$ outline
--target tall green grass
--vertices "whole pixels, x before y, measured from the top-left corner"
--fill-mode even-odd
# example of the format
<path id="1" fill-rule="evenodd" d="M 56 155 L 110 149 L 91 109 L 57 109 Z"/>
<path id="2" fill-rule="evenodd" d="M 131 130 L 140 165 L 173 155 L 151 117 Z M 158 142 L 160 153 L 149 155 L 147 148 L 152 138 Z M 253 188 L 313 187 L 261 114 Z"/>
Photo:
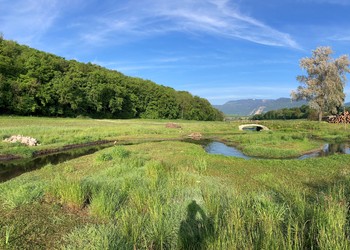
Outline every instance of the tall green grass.
<path id="1" fill-rule="evenodd" d="M 0 199 L 2 208 L 7 209 L 13 209 L 18 207 L 22 205 L 29 204 L 33 202 L 38 201 L 42 199 L 44 195 L 44 191 L 46 184 L 42 181 L 35 177 L 31 178 L 28 174 L 11 182 L 8 182 L 0 185 Z"/>
<path id="2" fill-rule="evenodd" d="M 116 146 L 55 166 L 51 165 L 0 184 L 0 222 L 0 248 L 20 249 L 29 246 L 40 248 L 87 249 L 349 249 L 349 221 L 348 210 L 350 198 L 349 156 L 337 155 L 322 159 L 309 159 L 304 161 L 284 160 L 246 160 L 206 154 L 200 146 L 188 143 L 174 142 L 163 142 L 129 146 Z M 322 136 L 347 136 L 347 132 L 337 127 L 331 127 L 327 124 L 273 122 L 268 123 L 274 131 L 265 133 L 231 132 L 234 124 L 200 123 L 184 122 L 182 131 L 164 129 L 164 120 L 151 125 L 147 121 L 142 125 L 135 121 L 128 121 L 130 125 L 126 126 L 124 121 L 96 121 L 84 120 L 85 125 L 89 123 L 90 129 L 85 128 L 80 121 L 58 120 L 67 127 L 60 130 L 65 138 L 75 132 L 77 141 L 117 136 L 137 136 L 140 132 L 152 136 L 169 136 L 186 134 L 190 131 L 203 131 L 220 134 L 220 138 L 251 146 L 250 150 L 270 155 L 274 154 L 283 146 L 288 155 L 297 153 L 317 146 L 307 134 Z M 25 218 L 30 207 L 36 207 L 34 214 L 46 210 L 39 222 L 31 221 L 31 229 L 39 228 L 37 235 L 47 241 L 48 245 L 36 245 L 36 235 L 27 233 L 28 237 L 19 229 L 23 224 L 11 217 L 18 212 L 18 218 Z M 56 146 L 61 142 L 52 129 L 46 143 Z M 90 221 L 78 224 L 73 223 L 66 227 L 61 221 L 65 215 L 67 221 L 82 217 L 82 221 Z M 102 124 L 108 124 L 104 132 L 94 131 Z M 49 225 L 52 231 L 51 236 L 45 236 L 45 228 Z M 20 123 L 26 124 L 30 119 L 17 118 Z M 25 131 L 35 133 L 35 128 L 20 128 Z M 53 123 L 57 120 L 48 119 L 45 125 Z M 6 132 L 13 132 L 13 128 L 7 127 Z M 300 129 L 300 134 L 295 132 L 295 128 Z M 61 229 L 64 236 L 57 234 Z M 266 151 L 259 150 L 266 146 Z"/>
<path id="3" fill-rule="evenodd" d="M 93 225 L 77 229 L 67 236 L 69 249 L 79 249 L 81 242 L 78 238 L 81 233 L 93 234 L 89 244 L 96 245 L 102 244 L 110 250 L 117 246 L 119 250 L 132 248 L 141 249 L 346 249 L 350 247 L 348 237 L 348 222 L 347 213 L 349 197 L 344 193 L 344 183 L 339 184 L 314 196 L 294 190 L 284 189 L 241 194 L 227 188 L 206 175 L 197 164 L 208 166 L 205 160 L 195 159 L 193 163 L 194 172 L 188 173 L 177 170 L 158 161 L 146 160 L 132 169 L 131 162 L 135 162 L 135 156 L 131 156 L 124 162 L 118 162 L 98 175 L 90 176 L 88 186 L 95 186 L 96 190 L 91 192 L 91 203 L 88 209 L 96 216 L 109 219 L 113 226 L 107 227 Z M 121 171 L 126 165 L 129 171 Z M 109 235 L 113 235 L 113 239 L 108 240 Z M 113 246 L 108 245 L 109 240 Z"/>

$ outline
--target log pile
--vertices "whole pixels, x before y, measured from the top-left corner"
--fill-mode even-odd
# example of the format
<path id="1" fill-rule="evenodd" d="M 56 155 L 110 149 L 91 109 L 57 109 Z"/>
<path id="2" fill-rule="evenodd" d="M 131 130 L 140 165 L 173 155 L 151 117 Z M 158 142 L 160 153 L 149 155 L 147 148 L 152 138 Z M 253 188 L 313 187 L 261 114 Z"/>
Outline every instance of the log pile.
<path id="1" fill-rule="evenodd" d="M 334 116 L 329 117 L 328 120 L 329 123 L 350 123 L 350 112 L 348 111 L 343 112 L 342 114 Z"/>

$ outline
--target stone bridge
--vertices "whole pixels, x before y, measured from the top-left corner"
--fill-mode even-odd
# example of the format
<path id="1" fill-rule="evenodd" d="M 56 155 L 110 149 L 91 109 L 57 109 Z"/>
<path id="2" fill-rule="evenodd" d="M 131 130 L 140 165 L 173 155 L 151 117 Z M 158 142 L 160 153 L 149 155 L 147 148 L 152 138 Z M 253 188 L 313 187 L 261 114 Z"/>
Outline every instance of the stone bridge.
<path id="1" fill-rule="evenodd" d="M 239 128 L 239 130 L 250 129 L 258 131 L 265 130 L 270 130 L 267 127 L 259 124 L 243 124 L 245 125 L 240 125 Z"/>

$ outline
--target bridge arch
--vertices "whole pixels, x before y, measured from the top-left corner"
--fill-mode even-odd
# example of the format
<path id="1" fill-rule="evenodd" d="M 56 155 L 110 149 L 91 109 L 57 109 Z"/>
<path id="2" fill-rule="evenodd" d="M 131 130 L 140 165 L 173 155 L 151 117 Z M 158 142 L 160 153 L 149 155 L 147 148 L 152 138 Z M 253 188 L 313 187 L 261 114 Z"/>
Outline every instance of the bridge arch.
<path id="1" fill-rule="evenodd" d="M 239 128 L 239 130 L 243 130 L 253 128 L 250 130 L 261 131 L 268 130 L 270 129 L 265 126 L 258 124 L 243 124 L 245 125 L 240 125 Z"/>

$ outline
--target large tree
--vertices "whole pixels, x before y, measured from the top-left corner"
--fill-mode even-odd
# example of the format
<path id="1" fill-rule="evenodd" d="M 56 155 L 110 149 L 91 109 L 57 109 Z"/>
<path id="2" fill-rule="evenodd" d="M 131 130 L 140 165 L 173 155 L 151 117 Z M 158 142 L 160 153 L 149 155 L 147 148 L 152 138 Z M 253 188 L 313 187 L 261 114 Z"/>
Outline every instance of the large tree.
<path id="1" fill-rule="evenodd" d="M 306 71 L 308 75 L 297 76 L 297 80 L 302 84 L 296 91 L 292 91 L 291 95 L 294 100 L 302 100 L 300 99 L 308 100 L 310 108 L 315 109 L 318 113 L 319 121 L 321 121 L 322 117 L 325 112 L 336 113 L 341 106 L 342 108 L 345 97 L 344 90 L 346 79 L 346 73 L 350 72 L 349 67 L 350 62 L 347 55 L 343 55 L 336 59 L 332 59 L 333 50 L 329 47 L 317 47 L 312 53 L 312 57 L 307 57 L 300 60 L 300 67 Z"/>

